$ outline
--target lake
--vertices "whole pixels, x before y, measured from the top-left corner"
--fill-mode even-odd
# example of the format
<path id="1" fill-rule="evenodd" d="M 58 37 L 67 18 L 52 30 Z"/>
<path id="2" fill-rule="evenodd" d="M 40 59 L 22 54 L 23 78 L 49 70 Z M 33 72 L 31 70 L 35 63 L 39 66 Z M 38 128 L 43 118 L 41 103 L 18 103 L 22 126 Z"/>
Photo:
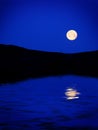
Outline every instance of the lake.
<path id="1" fill-rule="evenodd" d="M 1 84 L 0 87 L 0 130 L 58 130 L 62 130 L 74 128 L 80 130 L 79 128 L 92 129 L 98 128 L 98 79 L 94 78 L 78 76 L 68 75 L 70 76 L 45 77 L 47 78 L 31 79 L 11 84 Z M 78 94 L 78 98 L 68 100 L 66 97 L 65 93 L 69 87 L 70 88 L 77 90 L 76 91 L 81 94 Z"/>

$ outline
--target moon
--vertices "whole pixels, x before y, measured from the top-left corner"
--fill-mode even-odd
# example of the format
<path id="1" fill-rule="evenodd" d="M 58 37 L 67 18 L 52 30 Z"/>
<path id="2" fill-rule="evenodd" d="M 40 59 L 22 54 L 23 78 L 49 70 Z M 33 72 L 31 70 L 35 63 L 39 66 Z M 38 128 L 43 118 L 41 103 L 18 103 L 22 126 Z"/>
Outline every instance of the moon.
<path id="1" fill-rule="evenodd" d="M 74 30 L 69 30 L 66 34 L 67 39 L 70 40 L 76 40 L 78 35 L 76 31 Z"/>

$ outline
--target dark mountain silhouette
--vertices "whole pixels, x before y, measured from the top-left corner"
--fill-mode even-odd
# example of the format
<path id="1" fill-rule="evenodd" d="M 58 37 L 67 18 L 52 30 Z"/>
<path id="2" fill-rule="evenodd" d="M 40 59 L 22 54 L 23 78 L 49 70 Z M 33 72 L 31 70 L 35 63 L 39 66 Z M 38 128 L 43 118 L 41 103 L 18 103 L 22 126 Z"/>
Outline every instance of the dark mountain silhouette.
<path id="1" fill-rule="evenodd" d="M 20 47 L 15 46 L 11 45 L 6 45 L 0 44 L 0 82 L 2 83 L 9 82 L 13 82 L 29 78 L 33 78 L 58 75 L 64 75 L 68 74 L 81 75 L 87 76 L 98 77 L 98 58 L 97 60 L 98 55 L 98 51 L 89 52 L 72 54 L 67 54 L 55 52 L 51 52 L 39 51 L 31 50 Z"/>
<path id="2" fill-rule="evenodd" d="M 94 77 L 98 77 L 98 51 L 93 51 L 91 52 L 85 52 L 73 54 L 71 56 L 71 65 L 72 63 L 71 68 L 71 73 L 74 74 L 86 76 Z"/>

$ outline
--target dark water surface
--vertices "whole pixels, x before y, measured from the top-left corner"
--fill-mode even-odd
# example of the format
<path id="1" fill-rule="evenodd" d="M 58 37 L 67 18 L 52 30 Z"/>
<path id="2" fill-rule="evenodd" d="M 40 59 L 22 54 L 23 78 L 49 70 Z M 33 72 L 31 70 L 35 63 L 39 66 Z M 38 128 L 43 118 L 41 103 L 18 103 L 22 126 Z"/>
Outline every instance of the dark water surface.
<path id="1" fill-rule="evenodd" d="M 93 78 L 74 76 L 61 76 L 59 77 L 52 77 L 37 79 L 31 79 L 26 81 L 20 82 L 13 84 L 7 84 L 1 85 L 0 90 L 0 130 L 60 130 L 64 130 L 72 128 L 77 128 L 77 129 L 81 128 L 96 129 L 98 128 L 98 80 L 97 78 Z M 68 100 L 65 97 L 64 93 L 68 87 L 76 89 L 80 94 L 78 99 Z"/>

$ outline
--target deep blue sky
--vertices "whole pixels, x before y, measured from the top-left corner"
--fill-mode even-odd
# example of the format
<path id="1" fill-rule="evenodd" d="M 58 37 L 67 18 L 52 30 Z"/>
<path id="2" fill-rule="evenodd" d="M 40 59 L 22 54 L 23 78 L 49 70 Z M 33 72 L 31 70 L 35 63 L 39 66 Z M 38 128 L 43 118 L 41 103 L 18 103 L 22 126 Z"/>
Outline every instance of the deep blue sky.
<path id="1" fill-rule="evenodd" d="M 98 34 L 98 0 L 43 0 L 45 1 L 39 0 L 0 0 L 0 43 L 17 45 L 20 46 L 27 48 L 38 50 L 52 51 L 68 53 L 72 53 L 89 51 L 98 50 L 98 38 L 97 40 Z M 75 29 L 78 33 L 78 37 L 75 41 L 71 41 L 67 40 L 65 36 L 66 32 L 71 29 Z"/>

